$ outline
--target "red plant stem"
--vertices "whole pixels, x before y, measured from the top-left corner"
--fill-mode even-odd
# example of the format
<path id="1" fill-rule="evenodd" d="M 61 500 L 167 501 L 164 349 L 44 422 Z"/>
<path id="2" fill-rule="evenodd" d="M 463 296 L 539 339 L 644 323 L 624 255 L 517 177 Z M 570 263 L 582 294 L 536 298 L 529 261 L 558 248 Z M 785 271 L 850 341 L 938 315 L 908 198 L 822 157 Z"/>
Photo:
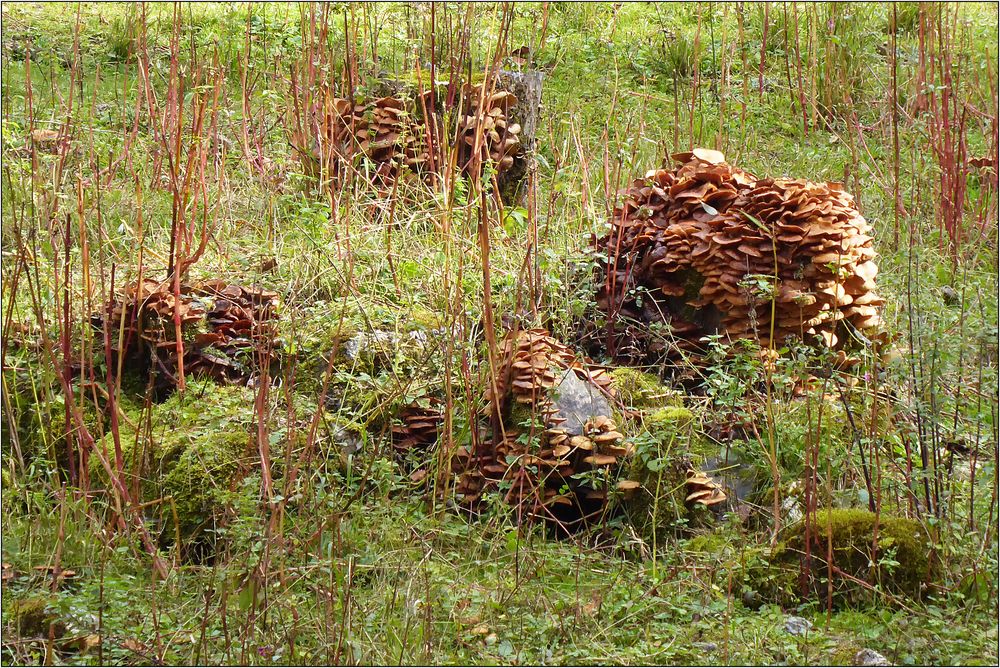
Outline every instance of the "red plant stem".
<path id="1" fill-rule="evenodd" d="M 693 44 L 694 64 L 692 76 L 691 104 L 689 114 L 689 143 L 688 148 L 694 148 L 696 144 L 696 139 L 694 130 L 695 116 L 695 106 L 700 103 L 700 44 L 701 22 L 701 4 L 696 5 L 698 9 L 697 18 L 697 25 Z M 702 122 L 699 127 L 699 133 L 704 125 Z"/>
<path id="2" fill-rule="evenodd" d="M 108 408 L 110 416 L 110 428 L 114 444 L 115 468 L 119 476 L 124 476 L 124 460 L 121 445 L 119 425 L 117 410 L 117 387 L 113 372 L 114 366 L 112 358 L 111 327 L 110 320 L 112 316 L 112 306 L 113 300 L 109 298 L 103 323 L 106 375 L 106 382 L 108 394 Z M 116 264 L 111 265 L 109 294 L 113 296 L 115 289 Z"/>
<path id="3" fill-rule="evenodd" d="M 764 2 L 763 30 L 759 64 L 758 71 L 759 99 L 762 100 L 764 91 L 764 73 L 767 41 L 769 26 L 769 2 Z"/>
<path id="4" fill-rule="evenodd" d="M 899 181 L 900 158 L 898 124 L 898 91 L 897 38 L 898 25 L 897 20 L 897 5 L 892 4 L 892 20 L 893 28 L 890 32 L 890 49 L 891 87 L 890 91 L 891 113 L 891 129 L 893 148 L 893 197 L 894 209 L 893 250 L 899 250 L 900 216 L 902 206 Z"/>
<path id="5" fill-rule="evenodd" d="M 803 83 L 799 31 L 799 21 L 796 2 L 793 0 L 792 4 L 795 35 L 795 54 L 799 105 L 803 120 L 803 129 L 805 136 L 809 135 L 810 126 L 805 101 L 805 96 Z"/>
<path id="6" fill-rule="evenodd" d="M 111 483 L 111 490 L 119 512 L 118 521 L 121 528 L 125 528 L 123 509 L 127 511 L 134 529 L 138 533 L 146 551 L 150 554 L 155 572 L 163 579 L 167 574 L 167 566 L 159 555 L 156 547 L 144 523 L 138 508 L 121 479 L 109 462 L 102 449 L 94 447 L 95 442 L 83 418 L 81 409 L 72 401 L 73 390 L 64 357 L 61 364 L 49 336 L 37 287 L 29 279 L 28 288 L 33 310 L 40 325 L 40 333 L 43 352 L 56 372 L 69 412 L 71 423 L 82 447 L 97 456 Z M 21 253 L 28 253 L 23 247 Z"/>
<path id="7" fill-rule="evenodd" d="M 62 377 L 65 385 L 68 390 L 64 395 L 66 442 L 70 482 L 75 485 L 79 482 L 76 459 L 75 438 L 70 428 L 72 407 L 75 401 L 73 392 L 70 386 L 72 378 L 71 341 L 70 270 L 71 226 L 68 214 L 66 220 L 63 265 L 63 321 L 61 331 L 61 341 L 63 362 Z"/>
<path id="8" fill-rule="evenodd" d="M 266 503 L 271 504 L 274 494 L 270 463 L 270 446 L 267 425 L 267 415 L 268 393 L 270 382 L 270 358 L 271 350 L 260 351 L 258 362 L 260 369 L 260 375 L 258 379 L 258 388 L 255 398 L 254 408 L 257 419 L 257 442 L 259 458 L 261 467 L 262 491 Z"/>
<path id="9" fill-rule="evenodd" d="M 784 24 L 784 61 L 786 77 L 786 82 L 790 98 L 790 109 L 794 112 L 796 100 L 791 78 L 789 35 L 787 3 L 782 1 L 782 8 Z"/>

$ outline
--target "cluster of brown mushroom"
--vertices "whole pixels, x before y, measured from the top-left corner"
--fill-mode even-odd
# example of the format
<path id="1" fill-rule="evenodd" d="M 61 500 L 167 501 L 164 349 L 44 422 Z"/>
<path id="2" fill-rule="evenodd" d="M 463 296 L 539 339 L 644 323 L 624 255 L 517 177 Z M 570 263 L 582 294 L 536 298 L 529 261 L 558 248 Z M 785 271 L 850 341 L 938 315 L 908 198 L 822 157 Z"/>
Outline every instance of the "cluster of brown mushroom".
<path id="1" fill-rule="evenodd" d="M 102 331 L 107 327 L 112 361 L 116 362 L 120 354 L 124 364 L 155 375 L 158 390 L 172 389 L 179 384 L 180 375 L 206 376 L 221 382 L 233 383 L 249 381 L 260 369 L 277 361 L 274 338 L 279 298 L 276 292 L 211 280 L 192 285 L 181 284 L 179 300 L 171 283 L 145 279 L 127 287 L 121 296 L 111 300 L 103 312 L 91 318 L 92 326 Z"/>
<path id="2" fill-rule="evenodd" d="M 293 138 L 305 169 L 314 177 L 319 175 L 321 167 L 331 176 L 341 175 L 344 164 L 350 164 L 355 155 L 365 155 L 375 167 L 375 176 L 384 180 L 394 177 L 404 165 L 418 172 L 427 160 L 426 144 L 422 124 L 415 122 L 410 111 L 404 108 L 404 101 L 394 97 L 385 97 L 374 100 L 351 100 L 331 97 L 326 103 L 324 113 L 316 118 L 317 126 L 311 129 L 314 136 L 307 141 L 304 137 Z"/>
<path id="3" fill-rule="evenodd" d="M 399 457 L 404 458 L 411 452 L 427 450 L 436 444 L 442 423 L 443 415 L 438 401 L 430 401 L 428 405 L 422 405 L 416 402 L 405 405 L 398 414 L 398 423 L 393 425 L 391 429 L 391 441 L 393 448 Z"/>
<path id="4" fill-rule="evenodd" d="M 633 452 L 610 417 L 605 415 L 589 416 L 580 433 L 571 433 L 564 427 L 565 417 L 560 416 L 551 394 L 565 374 L 574 374 L 597 392 L 610 392 L 610 379 L 604 370 L 593 368 L 543 329 L 512 331 L 503 344 L 497 399 L 509 428 L 498 442 L 486 442 L 473 452 L 464 447 L 458 449 L 455 468 L 459 475 L 455 491 L 460 502 L 467 505 L 478 504 L 487 490 L 502 490 L 504 501 L 518 508 L 521 519 L 554 520 L 565 526 L 588 522 L 603 516 L 612 484 L 626 490 L 638 487 L 637 481 L 617 481 L 618 466 Z M 537 427 L 517 423 L 511 416 L 518 406 L 528 408 L 538 421 Z M 579 474 L 595 473 L 585 482 Z"/>
<path id="5" fill-rule="evenodd" d="M 722 486 L 710 476 L 688 465 L 685 482 L 686 492 L 685 502 L 689 505 L 700 504 L 709 507 L 716 506 L 725 502 L 727 498 Z"/>
<path id="6" fill-rule="evenodd" d="M 489 160 L 493 162 L 498 175 L 513 166 L 515 155 L 521 150 L 520 125 L 508 120 L 508 112 L 517 101 L 516 96 L 506 91 L 490 91 L 486 84 L 468 85 L 463 88 L 464 102 L 462 108 L 463 115 L 458 121 L 457 148 L 457 164 L 464 173 L 470 173 Z"/>
<path id="7" fill-rule="evenodd" d="M 508 121 L 507 112 L 517 100 L 513 94 L 505 91 L 490 92 L 488 87 L 467 85 L 463 90 L 460 106 L 441 115 L 433 113 L 429 92 L 415 99 L 387 96 L 375 100 L 328 98 L 321 113 L 314 114 L 309 128 L 293 130 L 291 140 L 307 173 L 316 178 L 321 172 L 338 177 L 357 155 L 365 156 L 375 168 L 374 178 L 392 180 L 405 168 L 419 175 L 428 175 L 433 167 L 442 165 L 441 159 L 432 164 L 429 146 L 432 132 L 435 143 L 440 144 L 443 132 L 457 140 L 457 166 L 466 174 L 492 160 L 499 174 L 513 166 L 514 157 L 521 149 L 519 124 Z M 454 130 L 445 128 L 439 119 L 452 111 L 459 113 Z M 429 116 L 437 120 L 430 128 L 425 120 Z"/>
<path id="8" fill-rule="evenodd" d="M 884 302 L 874 291 L 877 270 L 869 225 L 858 211 L 851 196 L 837 184 L 787 179 L 759 179 L 727 164 L 719 151 L 697 149 L 673 156 L 681 163 L 676 169 L 652 171 L 626 191 L 623 204 L 616 209 L 610 232 L 594 243 L 601 255 L 598 302 L 614 329 L 610 352 L 619 358 L 646 359 L 702 350 L 705 335 L 720 333 L 731 339 L 755 338 L 765 347 L 792 336 L 840 350 L 843 364 L 847 361 L 843 350 L 852 336 L 873 330 L 880 324 L 878 309 Z M 649 335 L 654 323 L 666 334 L 658 338 Z"/>

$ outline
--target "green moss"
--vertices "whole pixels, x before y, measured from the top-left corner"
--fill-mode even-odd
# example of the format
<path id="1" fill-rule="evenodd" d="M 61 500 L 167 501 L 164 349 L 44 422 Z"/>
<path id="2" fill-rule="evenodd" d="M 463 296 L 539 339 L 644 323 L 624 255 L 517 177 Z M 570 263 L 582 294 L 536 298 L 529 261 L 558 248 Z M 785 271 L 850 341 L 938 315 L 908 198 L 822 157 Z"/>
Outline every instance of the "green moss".
<path id="1" fill-rule="evenodd" d="M 693 411 L 682 406 L 668 406 L 643 415 L 642 424 L 645 432 L 661 442 L 675 442 L 682 447 L 681 453 L 696 466 L 701 466 L 710 458 L 719 456 L 719 445 L 704 437 L 698 429 L 697 417 Z"/>
<path id="2" fill-rule="evenodd" d="M 351 463 L 351 457 L 362 457 L 370 452 L 366 446 L 368 437 L 368 433 L 363 425 L 342 415 L 330 415 L 326 421 L 330 438 L 321 439 L 317 444 L 321 458 L 327 462 L 335 462 L 337 467 L 343 471 L 347 471 Z M 299 437 L 304 447 L 307 434 L 300 432 Z"/>
<path id="3" fill-rule="evenodd" d="M 688 431 L 693 427 L 695 417 L 692 411 L 681 406 L 672 406 L 659 409 L 643 416 L 643 423 L 648 431 L 663 435 Z"/>
<path id="4" fill-rule="evenodd" d="M 719 554 L 726 550 L 730 545 L 729 537 L 720 532 L 710 531 L 696 534 L 684 543 L 684 551 L 691 553 L 713 555 Z"/>
<path id="5" fill-rule="evenodd" d="M 630 519 L 641 536 L 648 540 L 660 541 L 662 537 L 692 526 L 715 525 L 717 517 L 714 512 L 703 507 L 686 508 L 685 468 L 688 463 L 700 468 L 711 460 L 721 457 L 719 446 L 703 436 L 697 426 L 699 417 L 691 410 L 683 406 L 671 405 L 642 414 L 640 431 L 632 440 L 636 449 L 628 474 L 629 478 L 640 482 L 643 486 L 631 495 L 625 504 Z"/>
<path id="6" fill-rule="evenodd" d="M 77 427 L 72 419 L 67 424 L 64 397 L 53 379 L 40 372 L 34 374 L 28 373 L 15 375 L 14 371 L 4 371 L 4 391 L 9 398 L 13 420 L 17 433 L 20 450 L 26 464 L 37 458 L 45 458 L 64 467 L 68 466 L 66 444 L 67 438 Z M 92 402 L 87 400 L 81 406 L 84 423 L 92 435 L 100 436 L 98 416 Z M 9 423 L 3 420 L 4 444 L 13 443 L 7 434 Z"/>
<path id="7" fill-rule="evenodd" d="M 538 407 L 532 404 L 512 401 L 508 405 L 505 414 L 501 416 L 507 428 L 522 431 L 533 426 L 540 438 L 545 428 L 545 416 L 539 412 Z"/>
<path id="8" fill-rule="evenodd" d="M 12 424 L 15 428 L 20 451 L 26 463 L 40 456 L 47 456 L 54 461 L 66 449 L 57 447 L 64 442 L 62 396 L 58 397 L 60 404 L 56 406 L 54 401 L 46 401 L 45 396 L 26 374 L 17 374 L 12 370 L 4 369 L 3 374 L 3 391 L 10 405 L 11 420 L 4 419 L 1 424 L 5 455 L 14 456 L 13 440 L 8 432 Z M 57 427 L 56 418 L 60 423 Z"/>
<path id="9" fill-rule="evenodd" d="M 444 311 L 428 308 L 419 304 L 413 304 L 406 312 L 407 319 L 403 326 L 403 331 L 409 332 L 416 331 L 428 332 L 432 330 L 438 329 L 446 326 Z"/>
<path id="10" fill-rule="evenodd" d="M 443 325 L 441 313 L 416 304 L 390 304 L 377 301 L 368 294 L 355 298 L 317 303 L 303 310 L 300 318 L 290 319 L 281 325 L 286 348 L 297 359 L 296 390 L 306 397 L 319 395 L 332 354 L 333 369 L 332 382 L 327 392 L 328 407 L 373 429 L 379 428 L 392 413 L 392 404 L 399 399 L 400 379 L 408 379 L 406 390 L 414 396 L 426 394 L 429 389 L 441 386 L 444 340 L 438 331 Z"/>
<path id="11" fill-rule="evenodd" d="M 221 512 L 221 498 L 238 480 L 240 472 L 249 468 L 241 462 L 248 454 L 253 416 L 254 391 L 244 387 L 220 386 L 207 380 L 190 383 L 185 393 L 176 393 L 164 402 L 152 406 L 149 432 L 140 428 L 138 435 L 132 425 L 143 425 L 146 417 L 136 411 L 121 427 L 120 440 L 126 472 L 131 484 L 138 480 L 143 502 L 172 497 L 182 534 L 191 534 Z M 173 533 L 172 508 L 167 504 L 158 504 L 152 512 L 163 517 L 165 535 Z M 108 484 L 107 476 L 97 457 L 91 457 L 91 479 L 99 484 Z M 114 462 L 114 441 L 109 433 L 96 446 L 105 449 L 110 462 Z"/>
<path id="12" fill-rule="evenodd" d="M 49 609 L 50 599 L 45 596 L 32 596 L 27 598 L 17 599 L 10 602 L 10 608 L 7 612 L 9 622 L 16 631 L 19 637 L 44 637 L 48 635 L 49 625 L 55 621 L 56 617 Z M 62 635 L 62 629 L 57 629 L 57 635 Z"/>
<path id="13" fill-rule="evenodd" d="M 924 585 L 937 574 L 935 564 L 929 560 L 929 548 L 925 531 L 920 523 L 912 519 L 887 515 L 878 517 L 878 552 L 872 560 L 872 546 L 876 517 L 873 513 L 858 509 L 827 509 L 818 513 L 810 534 L 811 565 L 805 579 L 806 598 L 824 600 L 827 592 L 826 576 L 828 572 L 826 558 L 828 543 L 832 544 L 833 563 L 844 575 L 834 574 L 834 603 L 840 605 L 860 603 L 873 598 L 873 590 L 856 581 L 864 581 L 894 596 L 918 599 L 923 595 Z M 806 544 L 804 523 L 799 523 L 786 530 L 770 557 L 770 565 L 780 575 L 772 579 L 772 592 L 778 599 L 801 598 L 803 584 L 801 580 Z"/>
<path id="14" fill-rule="evenodd" d="M 635 408 L 653 408 L 666 405 L 671 406 L 682 406 L 682 400 L 679 394 L 663 384 L 658 376 L 631 367 L 619 367 L 611 371 L 612 382 L 619 399 L 626 405 Z"/>

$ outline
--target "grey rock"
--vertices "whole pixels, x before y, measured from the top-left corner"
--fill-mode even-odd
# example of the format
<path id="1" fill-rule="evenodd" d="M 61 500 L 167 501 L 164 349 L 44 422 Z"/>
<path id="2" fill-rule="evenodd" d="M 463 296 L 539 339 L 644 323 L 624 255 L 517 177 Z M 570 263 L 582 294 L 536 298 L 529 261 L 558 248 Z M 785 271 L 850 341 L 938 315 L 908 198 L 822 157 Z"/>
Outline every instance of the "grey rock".
<path id="1" fill-rule="evenodd" d="M 410 342 L 418 346 L 422 347 L 426 346 L 429 341 L 427 333 L 421 330 L 415 330 L 409 332 L 407 336 Z"/>
<path id="2" fill-rule="evenodd" d="M 355 455 L 362 449 L 363 441 L 361 434 L 345 425 L 334 425 L 331 431 L 332 440 L 339 445 L 343 456 Z"/>
<path id="3" fill-rule="evenodd" d="M 945 285 L 941 289 L 942 296 L 945 304 L 951 306 L 955 306 L 961 303 L 961 294 L 956 290 L 950 286 Z"/>
<path id="4" fill-rule="evenodd" d="M 380 356 L 386 356 L 398 343 L 395 333 L 382 330 L 374 330 L 370 332 L 359 332 L 345 344 L 344 354 L 350 361 L 370 360 Z"/>
<path id="5" fill-rule="evenodd" d="M 735 449 L 726 447 L 720 449 L 718 456 L 707 459 L 703 466 L 704 470 L 711 472 L 713 478 L 722 483 L 729 497 L 739 501 L 749 498 L 758 488 L 757 472 L 754 463 L 743 458 Z"/>
<path id="6" fill-rule="evenodd" d="M 573 370 L 566 370 L 553 391 L 553 404 L 557 411 L 554 417 L 557 421 L 562 420 L 558 425 L 571 435 L 579 435 L 583 433 L 584 425 L 590 418 L 601 416 L 610 416 L 612 412 L 607 399 L 598 387 L 579 378 Z"/>
<path id="7" fill-rule="evenodd" d="M 746 608 L 755 610 L 761 608 L 762 601 L 759 593 L 753 590 L 747 589 L 741 593 L 741 601 Z"/>
<path id="8" fill-rule="evenodd" d="M 858 666 L 890 666 L 894 665 L 887 658 L 876 651 L 868 648 L 865 648 L 857 652 L 854 658 L 854 664 Z"/>
<path id="9" fill-rule="evenodd" d="M 785 518 L 789 523 L 797 523 L 803 519 L 803 513 L 802 506 L 798 498 L 792 496 L 788 496 L 783 499 L 781 506 L 782 511 Z"/>
<path id="10" fill-rule="evenodd" d="M 804 618 L 796 616 L 790 616 L 785 621 L 784 628 L 787 633 L 796 636 L 804 636 L 812 629 L 813 625 L 812 623 Z"/>

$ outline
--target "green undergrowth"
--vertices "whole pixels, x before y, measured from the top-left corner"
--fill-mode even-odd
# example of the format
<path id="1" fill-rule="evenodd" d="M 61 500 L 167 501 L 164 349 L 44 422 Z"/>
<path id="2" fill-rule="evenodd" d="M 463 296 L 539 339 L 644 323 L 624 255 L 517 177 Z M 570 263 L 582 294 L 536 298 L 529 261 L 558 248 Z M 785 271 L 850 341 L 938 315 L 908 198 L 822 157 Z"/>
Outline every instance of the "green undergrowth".
<path id="1" fill-rule="evenodd" d="M 143 565 L 125 549 L 100 548 L 93 563 L 66 561 L 79 575 L 52 595 L 38 591 L 46 582 L 24 569 L 26 554 L 3 554 L 18 572 L 4 591 L 20 604 L 4 607 L 4 625 L 57 618 L 72 627 L 102 609 L 104 658 L 131 662 L 154 650 L 165 663 L 210 662 L 241 663 L 325 663 L 334 658 L 357 663 L 421 662 L 464 663 L 828 663 L 862 647 L 875 647 L 896 663 L 988 662 L 996 635 L 955 633 L 951 626 L 984 620 L 989 612 L 981 607 L 951 608 L 913 603 L 908 611 L 866 606 L 841 609 L 829 616 L 815 605 L 791 610 L 814 622 L 807 637 L 791 636 L 783 629 L 787 613 L 775 605 L 747 603 L 723 562 L 753 558 L 754 548 L 726 538 L 687 540 L 653 562 L 625 560 L 613 550 L 600 550 L 462 519 L 450 514 L 430 516 L 420 504 L 402 500 L 393 505 L 359 503 L 340 515 L 309 514 L 288 520 L 283 539 L 289 548 L 263 580 L 256 570 L 268 553 L 260 535 L 242 534 L 238 540 L 260 546 L 248 563 L 223 569 L 184 566 L 156 585 L 157 598 L 128 596 Z M 225 638 L 266 608 L 274 625 L 259 627 L 245 647 Z M 226 592 L 225 603 L 202 617 L 205 591 Z M 65 661 L 94 661 L 96 648 L 85 654 L 63 653 Z M 20 614 L 20 610 L 44 610 L 43 616 Z M 317 591 L 334 593 L 332 598 L 317 598 Z M 159 627 L 150 611 L 160 610 Z"/>
<path id="2" fill-rule="evenodd" d="M 515 3 L 507 49 L 528 45 L 545 83 L 530 198 L 487 213 L 487 245 L 480 236 L 481 211 L 465 179 L 447 196 L 408 181 L 395 201 L 363 179 L 334 192 L 315 187 L 288 145 L 289 68 L 306 52 L 313 7 L 276 4 L 3 4 L 3 512 L 2 663 L 129 664 L 827 664 L 849 664 L 859 649 L 872 647 L 897 664 L 997 663 L 996 452 L 997 315 L 996 230 L 983 215 L 996 191 L 967 159 L 961 168 L 968 190 L 963 247 L 953 254 L 939 217 L 941 176 L 932 117 L 914 101 L 921 36 L 918 5 L 896 5 L 900 115 L 891 114 L 887 31 L 894 7 L 884 4 Z M 507 505 L 456 508 L 394 460 L 389 433 L 400 406 L 450 395 L 452 431 L 439 444 L 471 445 L 490 376 L 485 303 L 489 296 L 498 340 L 511 322 L 545 327 L 573 348 L 606 324 L 595 312 L 592 237 L 604 235 L 619 188 L 693 145 L 719 148 L 730 162 L 759 175 L 847 182 L 873 229 L 888 338 L 847 377 L 831 374 L 831 359 L 789 345 L 770 371 L 751 342 L 712 337 L 706 365 L 614 370 L 615 420 L 636 452 L 623 475 L 642 484 L 600 528 L 557 540 L 541 526 L 516 527 Z M 279 291 L 282 360 L 258 420 L 257 390 L 190 380 L 187 390 L 146 406 L 144 378 L 126 377 L 118 397 L 123 469 L 170 574 L 156 577 L 137 533 L 119 526 L 103 469 L 91 453 L 89 490 L 68 487 L 66 399 L 37 332 L 38 308 L 57 359 L 62 361 L 63 257 L 70 258 L 71 357 L 99 336 L 88 323 L 108 291 L 137 278 L 136 249 L 142 246 L 146 275 L 165 279 L 173 223 L 181 210 L 197 245 L 202 219 L 210 222 L 205 252 L 189 270 L 190 281 L 215 278 Z M 450 59 L 460 16 L 469 11 L 472 80 L 493 55 L 506 6 L 435 6 L 436 43 L 428 3 L 363 5 L 326 5 L 332 56 L 318 66 L 330 81 L 342 81 L 345 52 L 357 61 L 357 92 L 376 92 L 389 76 L 412 84 L 415 51 L 422 67 L 431 44 Z M 169 115 L 170 45 L 175 12 L 184 92 L 181 171 L 185 169 L 198 71 L 223 83 L 203 183 L 179 209 L 164 178 L 168 162 L 159 122 Z M 972 2 L 958 9 L 954 61 L 962 72 L 966 159 L 989 156 L 997 47 L 995 11 Z M 97 447 L 114 462 L 102 353 L 94 345 L 94 378 L 73 378 L 74 398 Z M 685 506 L 684 466 L 720 477 L 733 467 L 748 490 L 716 512 Z M 837 574 L 829 613 L 823 558 L 802 569 L 806 480 L 818 489 L 810 554 L 823 556 L 828 521 Z M 55 153 L 26 151 L 31 129 L 61 129 L 71 143 L 60 172 Z M 148 20 L 149 80 L 159 111 L 150 118 L 135 50 L 140 13 Z M 803 128 L 798 66 L 808 92 L 816 79 L 817 108 Z M 783 630 L 788 615 L 806 616 L 814 628 L 801 638 Z M 866 468 L 882 507 L 877 553 Z M 412 461 L 435 473 L 439 450 L 413 452 Z M 266 496 L 260 444 L 270 449 L 271 496 Z M 57 563 L 76 572 L 54 586 L 48 570 Z M 772 547 L 774 489 L 784 504 Z M 59 233 L 65 218 L 72 233 L 66 256 Z M 817 376 L 817 385 L 801 393 L 804 375 Z"/>

